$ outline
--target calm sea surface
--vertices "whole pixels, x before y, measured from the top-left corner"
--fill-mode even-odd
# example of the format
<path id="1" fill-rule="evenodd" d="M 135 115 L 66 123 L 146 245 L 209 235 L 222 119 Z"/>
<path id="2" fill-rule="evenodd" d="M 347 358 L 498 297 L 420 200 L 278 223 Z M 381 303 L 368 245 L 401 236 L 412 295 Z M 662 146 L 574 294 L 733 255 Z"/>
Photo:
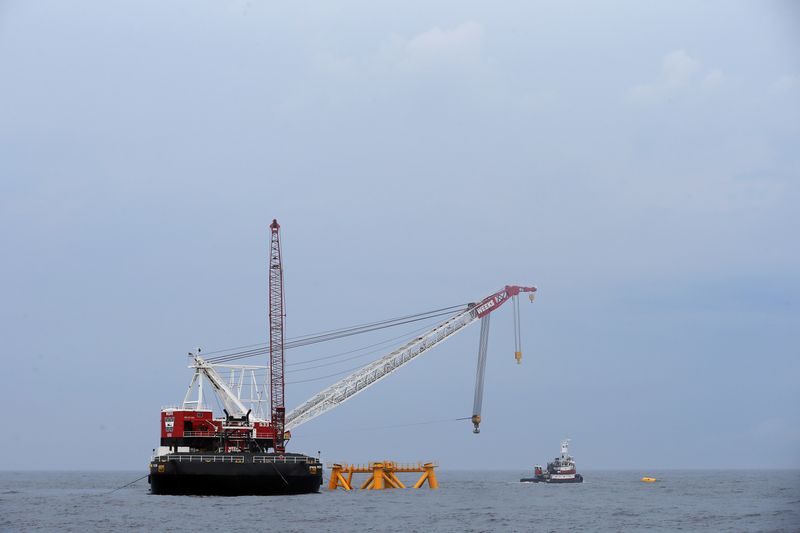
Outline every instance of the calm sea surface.
<path id="1" fill-rule="evenodd" d="M 281 497 L 182 497 L 149 495 L 146 479 L 109 495 L 109 491 L 131 481 L 144 472 L 0 472 L 0 531 L 58 530 L 86 532 L 120 530 L 169 531 L 227 530 L 234 531 L 375 531 L 630 531 L 650 529 L 666 531 L 800 531 L 800 471 L 761 472 L 747 471 L 584 471 L 585 483 L 578 485 L 523 484 L 516 482 L 524 472 L 473 472 L 440 470 L 440 490 L 347 491 L 322 490 L 321 494 Z M 658 476 L 660 482 L 646 485 L 638 480 L 643 474 Z"/>

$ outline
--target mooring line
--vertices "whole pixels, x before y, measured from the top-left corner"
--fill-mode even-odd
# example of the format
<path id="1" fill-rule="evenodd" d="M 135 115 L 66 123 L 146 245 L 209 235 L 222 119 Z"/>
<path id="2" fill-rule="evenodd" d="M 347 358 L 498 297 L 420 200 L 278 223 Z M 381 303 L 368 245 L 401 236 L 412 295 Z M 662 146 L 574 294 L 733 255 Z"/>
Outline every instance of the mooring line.
<path id="1" fill-rule="evenodd" d="M 112 490 L 105 494 L 110 494 L 116 491 L 129 486 L 147 477 L 148 477 L 149 473 L 127 484 Z"/>
<path id="2" fill-rule="evenodd" d="M 280 471 L 275 463 L 276 462 L 270 462 L 275 470 L 281 478 L 286 486 L 289 486 L 289 484 Z"/>

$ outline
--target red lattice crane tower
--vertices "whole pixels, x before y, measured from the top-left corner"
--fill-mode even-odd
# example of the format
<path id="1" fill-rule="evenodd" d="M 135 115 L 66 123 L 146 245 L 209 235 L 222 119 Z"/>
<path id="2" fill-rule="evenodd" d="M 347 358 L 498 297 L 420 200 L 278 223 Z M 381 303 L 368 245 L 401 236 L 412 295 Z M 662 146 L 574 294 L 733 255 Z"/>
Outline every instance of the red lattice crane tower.
<path id="1" fill-rule="evenodd" d="M 275 431 L 274 449 L 277 453 L 285 452 L 284 433 L 285 422 L 284 383 L 284 294 L 279 230 L 280 226 L 275 218 L 270 226 L 271 232 L 269 267 L 269 342 L 270 365 L 270 395 L 271 421 Z"/>

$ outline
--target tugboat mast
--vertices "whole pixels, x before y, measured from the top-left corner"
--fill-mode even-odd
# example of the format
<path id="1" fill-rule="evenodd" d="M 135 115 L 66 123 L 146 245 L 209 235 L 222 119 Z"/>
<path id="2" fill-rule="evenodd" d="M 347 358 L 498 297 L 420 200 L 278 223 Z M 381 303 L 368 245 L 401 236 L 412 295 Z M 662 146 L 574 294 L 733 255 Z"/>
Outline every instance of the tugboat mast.
<path id="1" fill-rule="evenodd" d="M 564 439 L 561 443 L 561 458 L 562 462 L 564 462 L 571 459 L 569 455 L 569 449 L 568 451 L 570 440 L 572 439 L 566 438 L 568 439 Z"/>
<path id="2" fill-rule="evenodd" d="M 270 226 L 271 234 L 269 269 L 269 331 L 270 377 L 271 421 L 275 431 L 274 450 L 282 454 L 285 450 L 285 442 L 284 429 L 285 425 L 284 380 L 284 298 L 281 256 L 279 232 L 280 226 L 275 218 Z"/>

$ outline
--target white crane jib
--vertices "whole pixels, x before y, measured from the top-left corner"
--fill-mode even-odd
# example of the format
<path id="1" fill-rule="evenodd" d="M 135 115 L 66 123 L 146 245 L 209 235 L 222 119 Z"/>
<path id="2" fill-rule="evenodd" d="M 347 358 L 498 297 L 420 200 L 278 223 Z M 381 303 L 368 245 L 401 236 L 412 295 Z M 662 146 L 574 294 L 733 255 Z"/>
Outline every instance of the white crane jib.
<path id="1" fill-rule="evenodd" d="M 532 299 L 537 287 L 506 286 L 505 288 L 458 313 L 398 349 L 363 367 L 352 374 L 336 382 L 300 405 L 286 415 L 286 429 L 290 430 L 341 404 L 384 378 L 397 369 L 434 347 L 479 318 L 483 320 L 482 333 L 482 341 L 479 348 L 478 375 L 476 382 L 476 390 L 475 405 L 472 419 L 477 433 L 479 423 L 483 388 L 483 369 L 485 365 L 487 344 L 484 337 L 488 335 L 488 315 L 511 297 L 515 300 L 515 314 L 517 310 L 516 300 L 520 292 L 529 292 Z M 515 329 L 516 355 L 518 362 L 521 357 L 519 343 L 518 316 L 515 316 Z"/>
<path id="2" fill-rule="evenodd" d="M 205 377 L 213 387 L 229 416 L 245 416 L 250 411 L 239 398 L 227 385 L 211 363 L 207 362 L 198 355 L 192 354 L 194 358 L 194 363 L 189 367 L 196 369 L 192 380 L 187 391 L 183 404 L 184 408 L 188 408 L 191 405 L 195 405 L 197 409 L 201 409 L 203 405 L 203 388 L 202 378 Z M 189 399 L 195 386 L 197 387 L 197 393 L 196 400 Z"/>

